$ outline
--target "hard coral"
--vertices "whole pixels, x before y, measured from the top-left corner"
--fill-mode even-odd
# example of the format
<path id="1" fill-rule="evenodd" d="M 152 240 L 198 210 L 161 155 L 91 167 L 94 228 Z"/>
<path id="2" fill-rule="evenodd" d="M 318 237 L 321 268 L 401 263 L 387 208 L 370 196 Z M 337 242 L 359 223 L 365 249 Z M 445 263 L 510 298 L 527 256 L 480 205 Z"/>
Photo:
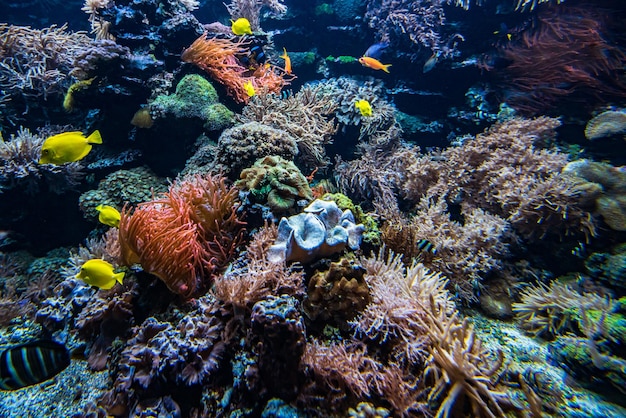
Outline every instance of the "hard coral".
<path id="1" fill-rule="evenodd" d="M 210 131 L 221 130 L 232 124 L 233 120 L 233 113 L 218 101 L 218 96 L 213 86 L 205 79 L 198 75 L 187 75 L 180 80 L 176 87 L 176 92 L 171 95 L 161 95 L 156 97 L 149 105 L 151 115 L 157 120 L 168 118 L 170 115 L 177 119 L 188 118 L 196 118 L 201 120 L 204 124 L 204 129 Z"/>
<path id="2" fill-rule="evenodd" d="M 354 223 L 354 217 L 349 210 L 341 211 L 335 202 L 317 199 L 304 209 L 304 213 L 281 219 L 278 228 L 278 236 L 268 253 L 268 259 L 273 262 L 296 261 L 305 263 L 319 257 L 323 257 L 343 251 L 347 247 L 354 250 L 359 247 L 364 229 L 363 225 Z"/>
<path id="3" fill-rule="evenodd" d="M 318 271 L 310 278 L 308 286 L 307 297 L 304 302 L 304 308 L 309 318 L 325 321 L 331 318 L 339 319 L 343 321 L 353 319 L 370 302 L 369 287 L 364 278 L 365 269 L 354 261 L 346 258 L 341 258 L 339 262 L 332 262 L 328 271 Z"/>
<path id="4" fill-rule="evenodd" d="M 160 199 L 142 204 L 132 213 L 127 208 L 123 211 L 119 228 L 119 233 L 123 259 L 126 264 L 140 263 L 144 270 L 159 277 L 171 291 L 187 298 L 200 294 L 207 289 L 213 276 L 229 261 L 242 238 L 242 222 L 237 214 L 237 190 L 227 186 L 224 177 L 210 175 L 202 176 L 198 175 L 187 178 L 173 184 L 167 193 Z"/>
<path id="5" fill-rule="evenodd" d="M 284 159 L 279 156 L 268 156 L 256 161 L 252 167 L 245 169 L 241 172 L 240 179 L 234 184 L 241 189 L 250 191 L 259 201 L 266 203 L 274 213 L 283 213 L 293 209 L 298 200 L 313 201 L 313 196 L 307 180 L 293 162 Z"/>
<path id="6" fill-rule="evenodd" d="M 270 155 L 282 157 L 291 162 L 298 153 L 297 141 L 291 134 L 281 129 L 272 127 L 258 122 L 246 122 L 223 131 L 219 138 L 213 164 L 215 168 L 227 174 L 232 178 L 238 178 L 242 169 L 249 167 L 259 159 Z"/>

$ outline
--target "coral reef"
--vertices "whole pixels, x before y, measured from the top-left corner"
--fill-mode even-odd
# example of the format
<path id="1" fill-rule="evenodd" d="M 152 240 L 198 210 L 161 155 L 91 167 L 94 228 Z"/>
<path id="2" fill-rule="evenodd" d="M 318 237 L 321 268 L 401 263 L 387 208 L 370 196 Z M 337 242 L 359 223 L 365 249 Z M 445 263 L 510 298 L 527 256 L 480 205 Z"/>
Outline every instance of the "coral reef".
<path id="1" fill-rule="evenodd" d="M 312 201 L 313 196 L 307 180 L 297 167 L 290 161 L 286 160 L 279 156 L 267 156 L 256 161 L 252 167 L 243 170 L 240 175 L 240 179 L 234 185 L 243 190 L 248 190 L 258 202 L 267 203 L 273 213 L 283 213 L 293 209 L 298 200 Z"/>
<path id="2" fill-rule="evenodd" d="M 283 87 L 289 84 L 291 76 L 287 77 L 283 71 L 270 65 L 269 67 L 261 66 L 251 71 L 240 63 L 236 57 L 247 44 L 245 40 L 237 40 L 223 39 L 214 37 L 208 38 L 206 32 L 192 43 L 182 54 L 182 61 L 194 64 L 205 71 L 215 80 L 226 87 L 227 93 L 236 101 L 240 103 L 246 103 L 252 98 L 247 92 L 246 85 L 252 86 L 255 91 L 267 93 L 279 93 Z"/>
<path id="3" fill-rule="evenodd" d="M 167 120 L 170 124 L 172 118 L 185 120 L 196 118 L 202 121 L 204 129 L 208 131 L 222 130 L 233 123 L 233 113 L 218 101 L 218 95 L 210 82 L 198 75 L 193 74 L 184 76 L 177 84 L 175 93 L 171 95 L 161 95 L 154 98 L 149 104 L 149 110 L 152 117 L 157 120 Z"/>
<path id="4" fill-rule="evenodd" d="M 298 153 L 296 139 L 289 133 L 281 129 L 272 127 L 258 122 L 245 122 L 223 131 L 218 140 L 217 148 L 214 152 L 214 159 L 211 163 L 216 169 L 234 178 L 238 178 L 242 170 L 251 166 L 259 159 L 268 156 L 279 156 L 289 161 L 293 160 Z M 198 153 L 203 151 L 198 149 Z"/>
<path id="5" fill-rule="evenodd" d="M 243 223 L 237 213 L 237 189 L 227 187 L 224 177 L 207 175 L 203 176 L 198 175 L 183 179 L 173 184 L 162 198 L 141 204 L 133 211 L 127 208 L 122 213 L 119 229 L 119 236 L 124 264 L 129 265 L 139 263 L 145 271 L 155 275 L 165 283 L 171 291 L 186 298 L 200 294 L 208 288 L 214 275 L 227 264 L 241 240 Z"/>
<path id="6" fill-rule="evenodd" d="M 585 129 L 585 137 L 590 140 L 594 140 L 622 133 L 626 133 L 626 109 L 619 109 L 617 110 L 607 110 L 596 115 L 587 122 Z"/>
<path id="7" fill-rule="evenodd" d="M 267 259 L 277 263 L 287 261 L 298 261 L 304 263 L 311 261 L 319 257 L 323 257 L 343 251 L 347 247 L 355 251 L 359 247 L 364 229 L 363 225 L 354 223 L 354 217 L 349 210 L 341 211 L 335 202 L 317 199 L 304 209 L 304 213 L 281 219 L 278 228 L 278 235 L 275 242 L 269 250 Z"/>
<path id="8" fill-rule="evenodd" d="M 303 167 L 311 170 L 317 167 L 325 167 L 328 163 L 324 147 L 332 142 L 332 136 L 335 131 L 335 125 L 332 116 L 336 106 L 329 97 L 318 94 L 320 88 L 305 86 L 296 93 L 288 93 L 286 97 L 282 98 L 277 95 L 259 95 L 254 97 L 243 110 L 239 120 L 246 122 L 258 122 L 286 132 L 295 140 L 299 151 L 297 161 Z"/>
<path id="9" fill-rule="evenodd" d="M 167 190 L 164 180 L 159 178 L 146 167 L 139 167 L 126 170 L 119 170 L 108 175 L 104 179 L 99 182 L 97 189 L 84 192 L 79 199 L 79 205 L 85 216 L 90 219 L 97 219 L 98 215 L 96 208 L 99 204 L 115 207 L 121 210 L 126 205 L 135 206 L 141 203 L 151 200 L 154 195 L 161 193 Z"/>

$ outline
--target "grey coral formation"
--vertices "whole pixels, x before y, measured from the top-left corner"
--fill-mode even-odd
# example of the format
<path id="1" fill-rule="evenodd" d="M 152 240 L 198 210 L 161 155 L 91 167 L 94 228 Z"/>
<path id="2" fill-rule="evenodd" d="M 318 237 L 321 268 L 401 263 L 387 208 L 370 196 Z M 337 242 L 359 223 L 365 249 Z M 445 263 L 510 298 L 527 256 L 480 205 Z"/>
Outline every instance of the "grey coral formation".
<path id="1" fill-rule="evenodd" d="M 101 204 L 111 206 L 121 210 L 125 204 L 135 205 L 150 200 L 156 195 L 167 190 L 165 181 L 157 176 L 144 166 L 127 170 L 119 170 L 106 176 L 99 184 L 97 189 L 88 191 L 82 194 L 79 199 L 79 205 L 86 218 L 97 220 L 98 212 L 95 208 Z"/>
<path id="2" fill-rule="evenodd" d="M 268 251 L 267 258 L 270 262 L 278 263 L 288 261 L 309 262 L 317 258 L 329 256 L 342 251 L 347 247 L 353 250 L 358 249 L 361 243 L 362 235 L 365 229 L 362 224 L 356 224 L 352 212 L 348 209 L 342 212 L 334 201 L 326 201 L 317 199 L 304 209 L 304 213 L 281 219 L 278 228 L 278 235 L 275 242 Z"/>
<path id="3" fill-rule="evenodd" d="M 253 121 L 238 125 L 223 131 L 219 138 L 214 161 L 215 168 L 236 179 L 242 170 L 251 166 L 260 158 L 268 156 L 279 156 L 291 162 L 298 153 L 298 149 L 295 138 L 286 131 Z"/>
<path id="4" fill-rule="evenodd" d="M 20 128 L 16 135 L 12 135 L 7 142 L 0 137 L 0 193 L 4 189 L 20 189 L 31 195 L 46 189 L 56 194 L 61 194 L 76 187 L 83 177 L 81 162 L 74 162 L 61 165 L 43 164 L 38 163 L 41 152 L 41 146 L 46 138 L 34 134 L 25 128 Z"/>

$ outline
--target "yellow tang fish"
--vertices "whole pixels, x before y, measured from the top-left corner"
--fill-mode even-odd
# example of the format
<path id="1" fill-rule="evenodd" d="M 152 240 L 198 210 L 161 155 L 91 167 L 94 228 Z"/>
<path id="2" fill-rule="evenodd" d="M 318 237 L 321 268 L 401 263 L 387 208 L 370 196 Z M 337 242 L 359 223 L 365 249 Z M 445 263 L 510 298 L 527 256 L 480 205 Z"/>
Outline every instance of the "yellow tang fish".
<path id="1" fill-rule="evenodd" d="M 120 223 L 121 215 L 119 211 L 113 207 L 108 205 L 101 205 L 96 206 L 96 210 L 100 213 L 98 218 L 101 223 L 113 227 L 118 228 Z"/>
<path id="2" fill-rule="evenodd" d="M 98 287 L 98 288 L 107 290 L 112 288 L 118 281 L 121 285 L 124 276 L 124 272 L 116 273 L 115 274 L 113 265 L 101 259 L 90 259 L 82 265 L 81 270 L 75 277 L 82 280 L 89 285 Z"/>
<path id="3" fill-rule="evenodd" d="M 392 66 L 390 65 L 392 64 L 383 64 L 379 61 L 377 59 L 370 57 L 364 56 L 358 59 L 358 61 L 364 66 L 375 70 L 382 70 L 387 73 L 389 73 L 388 67 Z"/>
<path id="4" fill-rule="evenodd" d="M 280 55 L 279 57 L 285 60 L 285 65 L 284 69 L 285 73 L 289 74 L 293 73 L 292 72 L 291 60 L 287 53 L 286 48 L 283 48 L 283 55 Z"/>
<path id="5" fill-rule="evenodd" d="M 249 20 L 245 18 L 240 18 L 236 20 L 235 21 L 231 20 L 231 27 L 233 34 L 240 36 L 246 34 L 252 35 L 251 26 Z"/>
<path id="6" fill-rule="evenodd" d="M 92 144 L 102 144 L 102 139 L 100 134 L 97 130 L 87 137 L 80 131 L 67 132 L 52 136 L 46 139 L 43 144 L 39 164 L 52 164 L 59 165 L 80 160 L 86 156 L 92 148 Z"/>
<path id="7" fill-rule="evenodd" d="M 251 81 L 246 81 L 243 86 L 246 93 L 249 97 L 252 97 L 256 94 L 255 89 Z"/>
<path id="8" fill-rule="evenodd" d="M 372 110 L 371 104 L 366 100 L 361 100 L 355 101 L 355 106 L 359 111 L 362 116 L 367 117 L 371 117 L 373 113 Z"/>

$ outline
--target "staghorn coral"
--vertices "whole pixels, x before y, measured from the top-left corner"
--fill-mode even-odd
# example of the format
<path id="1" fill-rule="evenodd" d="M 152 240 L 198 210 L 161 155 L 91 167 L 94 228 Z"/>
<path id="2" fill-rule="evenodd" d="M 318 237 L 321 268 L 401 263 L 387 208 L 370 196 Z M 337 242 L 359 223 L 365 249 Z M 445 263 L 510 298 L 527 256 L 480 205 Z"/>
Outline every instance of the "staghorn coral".
<path id="1" fill-rule="evenodd" d="M 233 121 L 233 113 L 218 101 L 218 95 L 211 83 L 199 75 L 191 74 L 183 77 L 177 84 L 175 93 L 170 95 L 160 95 L 154 98 L 149 104 L 150 115 L 156 120 L 167 120 L 167 123 L 171 123 L 172 116 L 177 119 L 199 119 L 203 122 L 205 130 L 210 131 L 221 130 L 231 125 Z"/>
<path id="2" fill-rule="evenodd" d="M 159 199 L 141 204 L 132 212 L 128 209 L 123 210 L 119 228 L 119 236 L 123 262 L 128 265 L 139 263 L 146 272 L 156 275 L 166 284 L 171 291 L 187 298 L 200 294 L 206 290 L 217 271 L 226 266 L 242 239 L 244 222 L 240 220 L 237 210 L 237 189 L 228 187 L 223 177 L 207 175 L 203 176 L 195 175 L 181 180 L 171 185 L 169 191 Z"/>
<path id="3" fill-rule="evenodd" d="M 284 99 L 277 95 L 256 95 L 243 110 L 239 119 L 244 122 L 258 122 L 286 132 L 295 139 L 299 151 L 297 161 L 307 169 L 313 169 L 317 167 L 325 167 L 328 163 L 324 146 L 331 143 L 336 128 L 332 116 L 336 106 L 329 97 L 320 95 L 318 87 L 305 86 L 301 90 L 294 94 L 290 91 Z"/>
<path id="4" fill-rule="evenodd" d="M 325 257 L 342 251 L 347 247 L 355 251 L 360 245 L 364 228 L 362 224 L 355 224 L 353 215 L 349 210 L 341 211 L 334 201 L 325 201 L 317 199 L 304 209 L 304 213 L 281 219 L 278 228 L 278 234 L 276 240 L 269 250 L 268 255 L 268 260 L 277 263 L 289 261 L 298 261 L 304 263 L 310 262 L 316 258 Z"/>
<path id="5" fill-rule="evenodd" d="M 225 130 L 220 136 L 212 165 L 218 170 L 232 177 L 238 177 L 242 170 L 249 167 L 259 159 L 270 155 L 282 157 L 291 162 L 298 153 L 296 138 L 287 132 L 258 122 L 246 122 Z"/>
<path id="6" fill-rule="evenodd" d="M 35 194 L 46 189 L 56 194 L 62 194 L 78 186 L 83 177 L 82 165 L 79 161 L 61 165 L 43 164 L 38 163 L 41 152 L 41 147 L 45 138 L 39 135 L 32 134 L 28 129 L 21 127 L 7 142 L 0 137 L 0 193 L 4 189 L 22 190 L 28 194 Z"/>
<path id="7" fill-rule="evenodd" d="M 267 156 L 256 161 L 252 167 L 243 170 L 235 186 L 243 190 L 248 190 L 258 201 L 265 202 L 274 213 L 283 213 L 293 209 L 298 200 L 312 201 L 313 196 L 307 180 L 297 167 L 293 163 L 278 156 Z"/>
<path id="8" fill-rule="evenodd" d="M 287 6 L 283 5 L 283 0 L 232 0 L 227 4 L 225 3 L 227 9 L 232 19 L 235 20 L 242 17 L 248 20 L 253 31 L 257 31 L 261 30 L 260 25 L 260 21 L 261 11 L 263 7 L 269 8 L 274 16 L 281 16 L 287 14 Z"/>
<path id="9" fill-rule="evenodd" d="M 208 39 L 206 32 L 196 40 L 190 46 L 184 50 L 181 57 L 184 62 L 192 63 L 205 71 L 215 80 L 226 87 L 227 94 L 240 103 L 248 103 L 251 98 L 244 85 L 252 85 L 256 92 L 271 93 L 279 93 L 284 86 L 288 85 L 292 77 L 285 74 L 282 70 L 270 65 L 269 67 L 261 66 L 253 70 L 248 69 L 235 57 L 249 46 L 245 40 L 234 41 L 229 39 L 224 39 L 213 37 Z"/>

